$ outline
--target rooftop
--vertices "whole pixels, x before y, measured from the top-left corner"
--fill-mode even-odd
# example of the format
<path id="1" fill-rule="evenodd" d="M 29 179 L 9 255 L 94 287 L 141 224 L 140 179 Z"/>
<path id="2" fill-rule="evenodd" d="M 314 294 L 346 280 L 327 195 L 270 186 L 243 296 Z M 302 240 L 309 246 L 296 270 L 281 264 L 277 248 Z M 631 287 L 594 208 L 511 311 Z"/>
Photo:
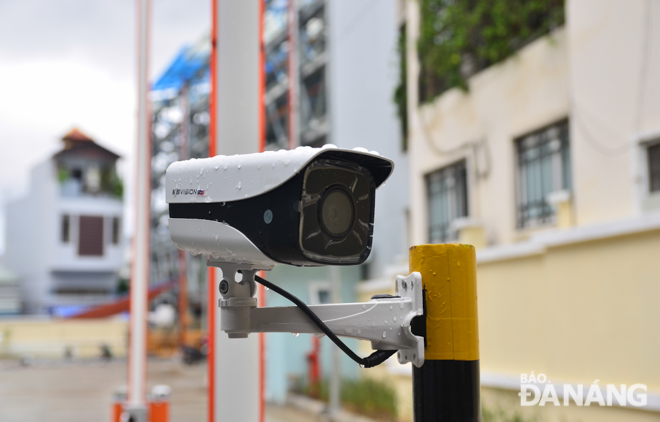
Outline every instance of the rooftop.
<path id="1" fill-rule="evenodd" d="M 92 138 L 85 134 L 81 131 L 78 128 L 74 127 L 61 139 L 64 141 L 69 141 L 80 142 L 84 141 L 89 142 L 94 142 Z"/>
<path id="2" fill-rule="evenodd" d="M 98 144 L 90 137 L 74 126 L 62 139 L 65 147 L 54 155 L 58 158 L 67 155 L 71 152 L 81 152 L 85 151 L 90 152 L 95 156 L 113 159 L 119 159 L 119 155 Z"/>

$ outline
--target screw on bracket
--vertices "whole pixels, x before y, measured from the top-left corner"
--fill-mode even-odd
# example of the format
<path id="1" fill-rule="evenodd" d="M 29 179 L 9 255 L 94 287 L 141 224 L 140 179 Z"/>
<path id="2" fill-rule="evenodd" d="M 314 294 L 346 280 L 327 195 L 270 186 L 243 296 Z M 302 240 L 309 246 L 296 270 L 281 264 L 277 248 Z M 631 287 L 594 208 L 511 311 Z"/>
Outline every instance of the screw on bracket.
<path id="1" fill-rule="evenodd" d="M 229 285 L 227 281 L 224 279 L 220 282 L 219 287 L 219 289 L 220 293 L 224 295 L 225 294 L 227 293 L 229 289 Z"/>

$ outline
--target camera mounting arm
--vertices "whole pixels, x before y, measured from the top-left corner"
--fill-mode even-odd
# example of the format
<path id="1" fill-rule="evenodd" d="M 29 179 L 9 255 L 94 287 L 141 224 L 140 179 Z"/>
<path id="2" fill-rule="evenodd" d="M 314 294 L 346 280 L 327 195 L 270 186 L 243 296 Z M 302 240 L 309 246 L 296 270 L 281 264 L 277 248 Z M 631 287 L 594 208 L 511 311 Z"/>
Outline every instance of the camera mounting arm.
<path id="1" fill-rule="evenodd" d="M 374 350 L 397 350 L 399 363 L 411 362 L 419 368 L 424 362 L 424 338 L 413 334 L 410 327 L 414 317 L 423 315 L 423 287 L 420 273 L 414 272 L 406 277 L 400 276 L 396 277 L 396 288 L 397 296 L 383 295 L 374 296 L 369 302 L 336 304 L 314 305 L 308 307 L 335 335 L 370 341 Z M 266 332 L 277 332 L 323 334 L 322 330 L 297 306 L 258 308 L 255 296 L 256 288 L 255 277 L 257 270 L 245 265 L 214 262 L 211 258 L 208 265 L 220 267 L 224 276 L 218 287 L 222 296 L 219 302 L 221 313 L 221 329 L 229 334 L 229 338 L 246 338 L 249 333 Z M 243 277 L 241 281 L 234 281 L 239 269 Z"/>

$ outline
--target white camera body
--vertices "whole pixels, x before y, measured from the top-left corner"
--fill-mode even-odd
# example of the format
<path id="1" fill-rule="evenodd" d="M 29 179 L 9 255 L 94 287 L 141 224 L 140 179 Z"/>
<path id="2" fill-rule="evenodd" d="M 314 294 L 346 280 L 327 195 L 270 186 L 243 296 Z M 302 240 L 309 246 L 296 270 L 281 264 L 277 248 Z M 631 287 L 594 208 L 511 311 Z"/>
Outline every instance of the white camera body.
<path id="1" fill-rule="evenodd" d="M 302 266 L 337 265 L 353 265 L 363 263 L 370 253 L 373 233 L 375 190 L 390 176 L 394 166 L 393 161 L 362 148 L 350 150 L 327 145 L 322 148 L 300 147 L 295 149 L 182 161 L 171 164 L 166 173 L 166 197 L 170 210 L 169 228 L 172 239 L 179 248 L 195 254 L 209 255 L 209 260 L 240 265 L 246 268 L 268 270 L 278 263 Z"/>

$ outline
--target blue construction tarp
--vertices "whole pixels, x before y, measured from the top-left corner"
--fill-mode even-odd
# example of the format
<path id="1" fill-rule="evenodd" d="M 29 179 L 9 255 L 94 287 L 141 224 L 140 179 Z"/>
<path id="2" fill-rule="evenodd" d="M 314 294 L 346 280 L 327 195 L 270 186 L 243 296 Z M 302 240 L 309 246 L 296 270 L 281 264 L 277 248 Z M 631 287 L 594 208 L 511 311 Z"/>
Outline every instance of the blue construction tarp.
<path id="1" fill-rule="evenodd" d="M 185 83 L 191 81 L 192 79 L 200 76 L 200 72 L 206 67 L 206 72 L 203 73 L 202 79 L 208 79 L 208 69 L 209 57 L 208 52 L 203 52 L 195 51 L 192 46 L 186 45 L 179 52 L 170 65 L 156 82 L 152 85 L 152 91 L 157 91 L 169 89 L 180 90 Z"/>

